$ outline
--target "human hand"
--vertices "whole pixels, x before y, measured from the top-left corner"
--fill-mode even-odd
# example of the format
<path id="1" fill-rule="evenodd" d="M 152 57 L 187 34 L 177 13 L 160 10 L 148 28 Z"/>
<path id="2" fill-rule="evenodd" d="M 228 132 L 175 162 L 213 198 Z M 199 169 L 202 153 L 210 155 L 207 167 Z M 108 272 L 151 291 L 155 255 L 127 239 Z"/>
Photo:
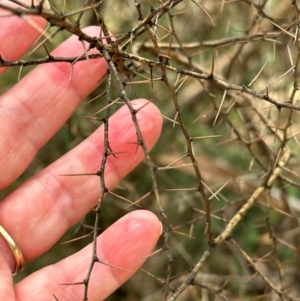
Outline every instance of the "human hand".
<path id="1" fill-rule="evenodd" d="M 99 176 L 75 177 L 62 177 L 61 174 L 72 174 L 98 171 L 101 160 L 103 145 L 103 128 L 101 127 L 78 146 L 45 169 L 28 180 L 0 202 L 0 223 L 13 239 L 21 251 L 26 261 L 36 258 L 50 248 L 65 232 L 69 227 L 77 222 L 92 208 L 96 205 L 99 197 L 100 186 Z M 76 63 L 70 83 L 70 63 L 56 63 L 38 66 L 11 89 L 0 97 L 0 164 L 1 168 L 0 181 L 1 191 L 19 177 L 34 158 L 38 150 L 48 141 L 70 116 L 82 99 L 94 89 L 105 75 L 107 66 L 103 59 L 89 61 L 93 71 L 92 75 L 86 61 Z M 102 261 L 132 272 L 114 268 L 101 264 L 95 264 L 89 286 L 88 300 L 103 300 L 137 271 L 154 247 L 161 231 L 161 226 L 156 216 L 147 211 L 139 210 L 128 214 L 114 224 L 99 236 L 97 242 L 97 255 Z M 0 300 L 14 301 L 39 300 L 54 300 L 53 294 L 60 300 L 82 300 L 83 286 L 67 286 L 59 284 L 79 282 L 85 279 L 92 255 L 92 245 L 88 246 L 79 252 L 55 264 L 39 270 L 13 286 L 12 273 L 16 267 L 15 258 L 4 238 L 0 234 Z M 109 140 L 111 148 L 115 151 L 124 152 L 116 158 L 109 156 L 105 171 L 106 187 L 110 189 L 142 160 L 144 154 L 140 148 L 136 151 L 136 146 L 131 142 L 136 141 L 136 135 L 130 113 L 127 107 L 123 107 L 110 118 Z M 0 18 L 0 52 L 3 60 L 14 60 L 19 58 L 40 35 L 33 27 L 19 17 Z M 161 128 L 161 118 L 156 107 L 151 102 L 138 112 L 137 117 L 146 144 L 149 150 L 158 139 Z M 72 56 L 81 55 L 83 51 L 81 42 L 76 37 L 72 37 L 55 50 L 53 56 Z M 99 28 L 91 27 L 85 30 L 92 36 L 99 36 Z M 140 99 L 132 102 L 137 110 L 144 105 L 147 100 Z M 45 25 L 43 19 L 33 18 L 41 27 Z M 4 68 L 0 69 L 0 74 L 4 73 Z"/>

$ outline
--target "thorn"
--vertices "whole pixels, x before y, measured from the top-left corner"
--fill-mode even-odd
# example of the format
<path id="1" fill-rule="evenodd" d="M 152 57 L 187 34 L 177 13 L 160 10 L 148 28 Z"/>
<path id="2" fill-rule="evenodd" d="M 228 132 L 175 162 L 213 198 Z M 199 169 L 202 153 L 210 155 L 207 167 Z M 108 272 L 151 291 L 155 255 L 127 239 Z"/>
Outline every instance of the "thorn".
<path id="1" fill-rule="evenodd" d="M 160 278 L 157 276 L 156 276 L 153 274 L 143 269 L 141 269 L 141 271 L 148 275 L 149 276 L 150 276 L 155 279 L 161 284 L 164 285 L 162 284 L 166 284 L 166 281 L 164 279 Z"/>
<path id="2" fill-rule="evenodd" d="M 107 156 L 112 155 L 117 159 L 119 159 L 114 155 L 119 154 L 125 154 L 130 152 L 127 152 L 123 151 L 124 152 L 121 151 L 117 152 L 109 151 L 108 153 L 107 151 Z"/>
<path id="3" fill-rule="evenodd" d="M 222 1 L 220 9 L 220 14 L 223 10 L 223 6 L 224 7 L 225 0 L 222 0 Z"/>
<path id="4" fill-rule="evenodd" d="M 213 50 L 212 57 L 212 62 L 210 76 L 212 79 L 214 75 L 215 59 L 215 50 Z"/>
<path id="5" fill-rule="evenodd" d="M 120 101 L 120 98 L 119 97 L 117 98 L 113 101 L 101 109 L 94 113 L 94 115 L 98 114 L 112 106 L 119 101 Z"/>
<path id="6" fill-rule="evenodd" d="M 50 10 L 51 8 L 49 3 L 48 0 L 34 0 L 40 3 L 37 4 L 39 5 L 35 5 L 33 0 L 32 2 L 31 0 L 32 4 L 31 6 L 34 7 L 40 7 L 41 10 Z"/>
<path id="7" fill-rule="evenodd" d="M 291 69 L 289 69 L 282 75 L 269 85 L 272 85 L 279 81 L 280 80 L 289 73 L 289 72 L 294 70 L 295 68 L 295 66 L 293 65 L 289 68 Z"/>
<path id="8" fill-rule="evenodd" d="M 232 180 L 229 180 L 224 184 L 215 192 L 209 197 L 209 201 L 210 200 L 215 197 L 216 198 L 219 200 L 217 196 L 218 193 Z"/>
<path id="9" fill-rule="evenodd" d="M 266 87 L 266 93 L 265 94 L 267 98 L 269 98 L 269 94 L 268 87 Z"/>
<path id="10" fill-rule="evenodd" d="M 220 288 L 220 289 L 224 289 L 232 278 L 233 278 L 234 273 L 231 273 L 224 282 Z"/>
<path id="11" fill-rule="evenodd" d="M 214 27 L 215 25 L 215 24 L 213 20 L 209 14 L 203 6 L 198 3 L 194 0 L 190 0 L 205 12 L 204 13 L 208 16 L 208 17 L 212 23 L 213 25 Z"/>
<path id="12" fill-rule="evenodd" d="M 120 270 L 125 271 L 132 273 L 134 272 L 131 270 L 130 270 L 123 268 L 113 265 L 106 263 L 102 261 L 98 258 L 97 262 L 99 263 L 107 266 L 113 268 Z"/>
<path id="13" fill-rule="evenodd" d="M 151 102 L 149 101 L 147 102 L 142 106 L 135 110 L 136 114 L 137 113 L 145 107 Z"/>
<path id="14" fill-rule="evenodd" d="M 23 66 L 21 66 L 18 74 L 18 83 L 20 81 L 21 77 L 21 73 L 23 69 Z"/>
<path id="15" fill-rule="evenodd" d="M 135 150 L 135 154 L 137 154 L 138 148 L 140 145 L 138 142 Z"/>
<path id="16" fill-rule="evenodd" d="M 179 90 L 185 82 L 189 77 L 190 76 L 186 76 L 182 81 L 181 83 L 175 91 L 176 95 L 179 91 Z M 194 71 L 194 67 L 191 71 L 193 72 Z"/>
<path id="17" fill-rule="evenodd" d="M 201 139 L 214 138 L 218 137 L 222 137 L 224 135 L 212 135 L 210 136 L 205 136 L 191 137 L 193 140 Z"/>
<path id="18" fill-rule="evenodd" d="M 81 118 L 91 120 L 99 121 L 103 122 L 103 120 L 104 119 L 95 117 L 87 116 L 81 116 Z"/>
<path id="19" fill-rule="evenodd" d="M 103 92 L 99 95 L 90 100 L 85 103 L 85 105 L 90 103 L 99 98 L 105 95 L 106 95 L 106 91 Z"/>
<path id="20" fill-rule="evenodd" d="M 89 5 L 91 6 L 87 6 L 84 8 L 79 9 L 71 12 L 67 14 L 63 14 L 64 17 L 67 18 L 84 12 L 92 9 L 97 8 L 97 5 Z"/>
<path id="21" fill-rule="evenodd" d="M 186 153 L 186 154 L 172 162 L 165 167 L 169 167 L 175 164 L 181 160 L 187 157 L 188 157 L 188 153 Z"/>
<path id="22" fill-rule="evenodd" d="M 163 251 L 163 248 L 161 248 L 157 250 L 144 257 L 144 258 L 148 258 L 157 254 L 162 251 Z"/>
<path id="23" fill-rule="evenodd" d="M 40 35 L 46 36 L 44 37 L 48 40 L 46 41 L 51 41 L 51 35 L 48 34 L 44 29 L 44 28 L 37 24 L 33 19 L 29 18 L 25 15 L 22 15 L 22 19 L 25 21 L 35 29 L 39 32 L 42 34 Z"/>
<path id="24" fill-rule="evenodd" d="M 142 145 L 142 142 L 140 141 L 136 141 L 138 142 L 129 142 L 129 144 L 132 144 L 136 145 L 135 154 L 137 153 L 138 147 Z"/>
<path id="25" fill-rule="evenodd" d="M 85 284 L 82 280 L 81 282 L 67 283 L 62 283 L 58 285 L 68 285 L 72 286 L 79 285 L 85 285 Z"/>
<path id="26" fill-rule="evenodd" d="M 172 39 L 171 37 L 168 49 L 167 56 L 170 57 L 171 48 L 172 44 Z"/>
<path id="27" fill-rule="evenodd" d="M 48 26 L 37 40 L 34 44 L 34 46 L 36 42 L 43 36 L 45 36 L 45 39 L 42 41 L 30 51 L 28 55 L 30 55 L 40 48 L 42 46 L 48 41 L 52 42 L 52 38 L 58 33 L 61 31 L 61 28 L 59 28 L 55 31 L 49 35 L 47 36 L 46 37 L 44 33 L 51 27 L 49 26 Z"/>
<path id="28" fill-rule="evenodd" d="M 218 111 L 213 124 L 213 128 L 215 126 L 216 122 L 221 111 L 222 106 L 224 101 L 227 94 L 227 89 L 225 89 L 223 95 L 220 106 L 219 107 Z"/>
<path id="29" fill-rule="evenodd" d="M 88 53 L 86 47 L 86 46 L 84 41 L 81 41 L 84 51 L 84 53 L 86 60 L 87 60 L 89 69 L 91 74 L 93 78 L 95 77 L 94 73 L 92 69 L 91 60 L 90 61 Z"/>
<path id="30" fill-rule="evenodd" d="M 45 44 L 43 44 L 43 46 L 49 58 L 52 59 L 53 57 L 48 50 Z"/>
<path id="31" fill-rule="evenodd" d="M 172 228 L 172 233 L 179 234 L 179 235 L 194 239 L 196 238 L 194 237 L 193 237 L 188 234 L 178 231 L 177 231 L 173 229 Z"/>
<path id="32" fill-rule="evenodd" d="M 189 167 L 193 166 L 193 163 L 185 163 L 187 164 L 175 165 L 177 166 L 163 167 L 158 167 L 157 170 L 160 171 L 174 169 L 176 169 L 184 167 Z"/>
<path id="33" fill-rule="evenodd" d="M 248 85 L 249 89 L 251 87 L 253 83 L 255 83 L 257 79 L 263 70 L 267 63 L 266 61 L 258 73 L 254 78 Z"/>
<path id="34" fill-rule="evenodd" d="M 70 88 L 72 79 L 73 72 L 73 68 L 74 66 L 72 62 L 71 64 L 71 69 L 69 83 L 68 88 Z"/>
<path id="35" fill-rule="evenodd" d="M 268 21 L 276 27 L 278 28 L 286 34 L 293 38 L 295 38 L 295 36 L 278 25 L 270 20 L 271 19 L 267 19 Z"/>
<path id="36" fill-rule="evenodd" d="M 201 183 L 207 188 L 209 192 L 213 195 L 215 194 L 203 180 L 201 180 Z M 215 196 L 218 201 L 220 201 L 220 199 L 216 196 Z"/>
<path id="37" fill-rule="evenodd" d="M 107 152 L 106 150 L 106 154 L 107 156 L 112 155 L 117 159 L 117 158 L 114 154 L 114 153 L 111 148 L 109 144 L 108 147 L 107 147 L 109 151 Z"/>
<path id="38" fill-rule="evenodd" d="M 214 214 L 210 214 L 210 216 L 218 220 L 222 221 L 226 223 L 227 223 L 229 222 L 225 219 Z M 195 209 L 195 211 L 200 213 L 204 216 L 206 215 L 206 211 L 201 210 L 197 208 L 192 208 L 194 211 Z"/>
<path id="39" fill-rule="evenodd" d="M 137 200 L 133 202 L 129 205 L 126 206 L 125 209 L 129 208 L 129 207 L 137 205 L 140 207 L 143 207 L 140 205 L 138 205 L 138 203 L 143 200 L 147 197 L 152 194 L 152 191 L 151 191 L 147 193 L 146 194 Z"/>
<path id="40" fill-rule="evenodd" d="M 198 186 L 197 188 L 183 188 L 169 189 L 164 190 L 166 191 L 199 191 L 199 190 Z"/>
<path id="41" fill-rule="evenodd" d="M 53 293 L 53 297 L 54 297 L 56 301 L 60 301 L 59 300 Z"/>
<path id="42" fill-rule="evenodd" d="M 159 58 L 160 57 L 164 59 L 164 64 L 168 64 L 169 63 L 169 59 L 171 59 L 173 58 L 165 54 L 159 54 Z"/>
<path id="43" fill-rule="evenodd" d="M 90 233 L 85 235 L 84 235 L 77 238 L 72 239 L 62 242 L 61 245 L 62 245 L 78 241 L 87 237 L 90 237 L 92 233 Z"/>
<path id="44" fill-rule="evenodd" d="M 180 112 L 176 111 L 173 122 L 173 128 L 175 127 L 177 116 L 178 118 L 179 113 Z M 178 122 L 178 124 L 179 124 L 179 123 Z"/>
<path id="45" fill-rule="evenodd" d="M 99 176 L 99 173 L 82 173 L 78 174 L 62 174 L 58 176 L 88 176 L 95 175 Z"/>
<path id="46" fill-rule="evenodd" d="M 204 236 L 207 234 L 209 226 L 207 222 L 205 228 L 203 235 Z"/>
<path id="47" fill-rule="evenodd" d="M 114 196 L 119 199 L 124 201 L 128 203 L 130 203 L 129 207 L 130 206 L 131 206 L 133 202 L 132 202 L 129 200 L 119 195 L 114 193 L 115 192 L 109 191 L 108 192 L 108 193 Z M 136 206 L 141 207 L 143 207 L 138 204 L 135 204 Z"/>
<path id="48" fill-rule="evenodd" d="M 151 64 L 149 67 L 150 69 L 150 73 L 151 83 L 151 87 L 153 90 L 153 68 Z"/>
<path id="49" fill-rule="evenodd" d="M 175 84 L 174 82 L 173 87 L 174 89 L 177 85 L 179 81 L 179 79 L 181 75 L 182 74 L 178 73 L 176 79 Z"/>
<path id="50" fill-rule="evenodd" d="M 164 115 L 157 113 L 158 114 L 162 117 L 172 122 L 173 124 L 180 125 L 179 122 L 176 121 Z"/>

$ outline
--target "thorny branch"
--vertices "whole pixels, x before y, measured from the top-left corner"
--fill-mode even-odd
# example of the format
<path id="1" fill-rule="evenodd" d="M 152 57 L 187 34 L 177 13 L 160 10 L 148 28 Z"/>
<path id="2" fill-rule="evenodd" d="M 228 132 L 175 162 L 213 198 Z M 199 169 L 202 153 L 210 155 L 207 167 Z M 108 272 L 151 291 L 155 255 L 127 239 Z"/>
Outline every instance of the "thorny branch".
<path id="1" fill-rule="evenodd" d="M 149 264 L 144 270 L 147 281 L 154 280 L 145 290 L 139 285 L 139 291 L 134 290 L 138 300 L 180 300 L 196 300 L 206 292 L 224 300 L 233 300 L 237 296 L 247 298 L 248 283 L 243 277 L 251 278 L 251 294 L 262 295 L 265 300 L 273 300 L 274 294 L 281 300 L 295 300 L 300 293 L 300 288 L 296 281 L 299 265 L 288 264 L 293 260 L 299 263 L 300 254 L 299 231 L 299 204 L 292 197 L 299 197 L 299 115 L 300 107 L 298 103 L 300 46 L 299 33 L 299 9 L 295 1 L 284 0 L 279 6 L 268 0 L 257 2 L 245 0 L 220 2 L 171 0 L 115 2 L 88 0 L 76 5 L 68 3 L 51 3 L 50 9 L 41 3 L 35 6 L 24 4 L 20 1 L 10 1 L 20 6 L 10 6 L 0 2 L 0 9 L 6 12 L 2 18 L 17 16 L 26 20 L 28 16 L 40 16 L 49 22 L 48 28 L 41 36 L 30 57 L 9 61 L 0 55 L 0 68 L 33 66 L 47 63 L 68 62 L 72 68 L 78 61 L 105 58 L 108 68 L 104 91 L 95 93 L 106 99 L 104 108 L 97 107 L 96 111 L 104 125 L 104 149 L 99 170 L 92 175 L 99 177 L 100 193 L 92 229 L 93 247 L 90 266 L 85 278 L 79 284 L 84 285 L 83 300 L 88 300 L 89 283 L 96 263 L 111 265 L 97 257 L 96 240 L 103 218 L 103 199 L 106 194 L 113 204 L 126 203 L 126 207 L 144 207 L 158 214 L 164 226 L 163 239 L 152 257 L 159 262 L 156 269 Z M 108 156 L 115 156 L 109 141 L 109 117 L 119 103 L 125 103 L 130 111 L 136 132 L 136 147 L 143 150 L 151 181 L 151 189 L 143 183 L 141 191 L 131 190 L 136 200 L 129 194 L 109 191 L 105 184 L 104 173 Z M 159 106 L 165 119 L 162 143 L 157 154 L 150 155 L 143 138 L 137 119 L 138 112 L 129 101 L 136 94 L 149 98 Z M 73 34 L 88 45 L 79 57 L 53 57 L 47 50 L 51 40 L 64 33 Z M 89 36 L 80 27 L 86 20 L 101 27 L 98 37 Z M 252 236 L 258 233 L 253 243 L 244 238 Z M 146 204 L 152 195 L 156 204 Z M 269 263 L 261 262 L 255 258 L 267 258 Z M 98 49 L 96 54 L 88 54 L 90 49 Z M 221 258 L 222 267 L 218 266 L 216 258 Z M 213 272 L 213 281 L 208 279 Z M 223 266 L 227 259 L 230 264 Z M 291 249 L 296 259 L 290 255 Z M 142 182 L 148 182 L 144 176 Z"/>

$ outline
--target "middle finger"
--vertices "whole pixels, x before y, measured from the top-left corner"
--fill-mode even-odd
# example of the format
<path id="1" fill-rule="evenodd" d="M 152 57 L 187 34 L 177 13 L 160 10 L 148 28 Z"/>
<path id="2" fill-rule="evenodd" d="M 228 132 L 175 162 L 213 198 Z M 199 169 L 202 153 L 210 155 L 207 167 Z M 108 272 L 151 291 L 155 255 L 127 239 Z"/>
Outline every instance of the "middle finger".
<path id="1" fill-rule="evenodd" d="M 99 169 L 103 150 L 103 125 L 98 130 L 81 144 L 49 167 L 26 182 L 3 200 L 0 204 L 0 222 L 13 238 L 24 254 L 27 260 L 33 259 L 48 249 L 64 234 L 67 229 L 94 207 L 99 197 L 100 185 L 100 180 L 98 176 L 85 176 L 71 177 L 59 175 L 73 173 L 92 173 Z M 105 186 L 110 190 L 116 185 L 118 181 L 136 166 L 143 159 L 143 150 L 139 147 L 136 152 L 136 133 L 129 110 L 125 105 L 111 117 L 109 123 L 109 140 L 112 150 L 116 152 L 123 152 L 114 157 L 108 155 L 105 170 Z M 161 119 L 158 109 L 152 104 L 144 100 L 133 100 L 135 110 L 141 108 L 136 115 L 148 150 L 152 148 L 159 136 L 161 129 Z"/>

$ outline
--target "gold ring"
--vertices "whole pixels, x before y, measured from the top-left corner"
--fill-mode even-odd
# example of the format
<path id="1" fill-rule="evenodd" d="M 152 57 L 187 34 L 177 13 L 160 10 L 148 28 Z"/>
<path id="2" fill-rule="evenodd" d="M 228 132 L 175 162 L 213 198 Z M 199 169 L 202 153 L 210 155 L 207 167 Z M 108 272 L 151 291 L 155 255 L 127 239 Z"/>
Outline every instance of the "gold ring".
<path id="1" fill-rule="evenodd" d="M 5 240 L 12 251 L 15 259 L 15 271 L 14 269 L 13 275 L 14 275 L 18 274 L 16 273 L 24 269 L 26 264 L 24 257 L 22 253 L 14 241 L 11 237 L 1 225 L 0 226 L 0 233 Z"/>

